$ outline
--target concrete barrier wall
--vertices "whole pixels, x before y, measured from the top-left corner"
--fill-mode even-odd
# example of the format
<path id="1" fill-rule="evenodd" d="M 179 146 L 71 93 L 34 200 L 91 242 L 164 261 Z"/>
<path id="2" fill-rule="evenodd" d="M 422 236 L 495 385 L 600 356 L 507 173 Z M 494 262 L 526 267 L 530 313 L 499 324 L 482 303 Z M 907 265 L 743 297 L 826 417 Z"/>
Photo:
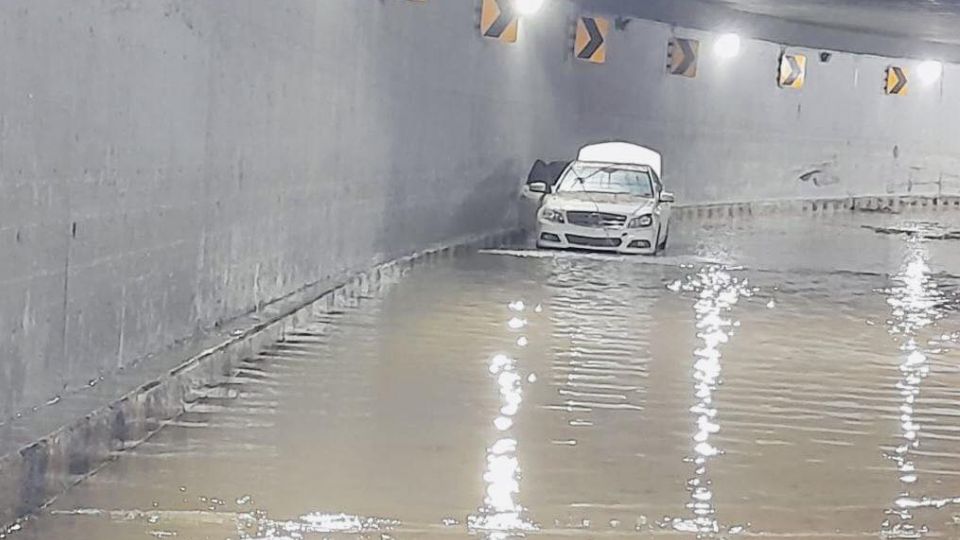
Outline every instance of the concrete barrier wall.
<path id="1" fill-rule="evenodd" d="M 521 26 L 520 41 L 512 46 L 478 36 L 478 2 L 471 0 L 213 0 L 202 2 L 182 0 L 5 0 L 0 6 L 0 181 L 0 433 L 7 442 L 25 436 L 9 426 L 62 404 L 62 396 L 96 386 L 119 370 L 151 362 L 150 356 L 307 286 L 436 244 L 510 223 L 517 184 L 535 158 L 568 158 L 585 142 L 620 137 L 661 149 L 665 153 L 665 180 L 684 203 L 958 192 L 958 141 L 950 136 L 960 113 L 960 68 L 948 66 L 942 83 L 899 98 L 882 95 L 884 59 L 840 54 L 822 65 L 811 50 L 807 87 L 800 91 L 781 90 L 774 84 L 779 45 L 747 41 L 740 57 L 720 64 L 709 55 L 710 35 L 637 20 L 609 35 L 608 63 L 594 66 L 573 59 L 571 49 L 576 3 L 558 1 Z M 694 80 L 665 74 L 666 42 L 672 34 L 703 39 L 700 75 Z"/>
<path id="2" fill-rule="evenodd" d="M 474 6 L 468 1 L 283 0 L 157 0 L 8 0 L 0 8 L 0 142 L 0 424 L 100 380 L 102 376 L 304 286 L 463 235 L 498 227 L 520 177 L 553 140 L 554 98 L 528 89 L 550 66 L 521 46 L 509 47 L 479 38 Z"/>

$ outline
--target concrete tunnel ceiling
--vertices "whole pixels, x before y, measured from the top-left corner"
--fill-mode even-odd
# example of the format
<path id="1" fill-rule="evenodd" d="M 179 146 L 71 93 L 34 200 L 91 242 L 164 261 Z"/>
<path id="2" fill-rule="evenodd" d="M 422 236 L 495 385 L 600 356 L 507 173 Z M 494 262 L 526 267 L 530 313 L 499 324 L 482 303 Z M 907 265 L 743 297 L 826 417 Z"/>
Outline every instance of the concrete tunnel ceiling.
<path id="1" fill-rule="evenodd" d="M 634 0 L 580 0 L 585 6 L 618 12 L 624 15 L 655 19 L 674 24 L 710 30 L 736 29 L 746 36 L 798 45 L 861 53 L 919 58 L 933 57 L 948 61 L 960 61 L 960 0 Z"/>
<path id="2" fill-rule="evenodd" d="M 896 0 L 879 2 L 875 0 L 701 0 L 705 2 L 723 5 L 744 12 L 777 17 L 793 21 L 881 35 L 912 38 L 928 41 L 960 45 L 960 0 Z"/>

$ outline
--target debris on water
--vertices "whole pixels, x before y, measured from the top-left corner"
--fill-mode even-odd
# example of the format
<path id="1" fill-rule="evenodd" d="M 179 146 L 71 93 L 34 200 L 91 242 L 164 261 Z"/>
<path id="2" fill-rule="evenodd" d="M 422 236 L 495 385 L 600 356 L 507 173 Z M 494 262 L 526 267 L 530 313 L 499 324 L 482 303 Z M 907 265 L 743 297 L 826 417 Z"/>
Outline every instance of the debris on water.
<path id="1" fill-rule="evenodd" d="M 519 301 L 512 302 L 508 305 L 511 310 L 519 312 L 524 310 L 525 309 L 525 305 L 523 301 L 521 300 L 517 300 Z"/>
<path id="2" fill-rule="evenodd" d="M 535 308 L 534 311 L 537 313 L 541 313 L 543 310 L 542 305 L 538 304 Z"/>
<path id="3" fill-rule="evenodd" d="M 184 486 L 180 486 L 179 489 L 180 492 L 186 492 L 187 490 L 188 489 Z"/>
<path id="4" fill-rule="evenodd" d="M 157 514 L 151 514 L 147 519 L 148 523 L 153 524 L 155 524 L 159 522 L 160 518 L 161 517 Z"/>
<path id="5" fill-rule="evenodd" d="M 508 326 L 512 329 L 517 330 L 522 328 L 527 325 L 527 321 L 516 317 L 514 317 L 509 321 Z"/>
<path id="6" fill-rule="evenodd" d="M 529 383 L 534 383 L 537 381 L 537 377 L 535 373 L 530 373 L 527 379 Z"/>
<path id="7" fill-rule="evenodd" d="M 960 230 L 952 230 L 946 229 L 939 225 L 934 223 L 919 222 L 913 223 L 908 226 L 894 227 L 888 227 L 869 225 L 861 225 L 862 228 L 870 230 L 879 234 L 890 235 L 901 235 L 919 238 L 929 240 L 960 240 Z"/>
<path id="8" fill-rule="evenodd" d="M 571 440 L 556 440 L 550 441 L 553 443 L 551 444 L 566 446 L 576 446 L 578 442 L 574 439 L 569 439 Z"/>
<path id="9" fill-rule="evenodd" d="M 855 211 L 865 213 L 875 213 L 894 214 L 899 213 L 892 208 L 892 207 L 885 205 L 874 208 L 868 207 L 855 207 Z"/>
<path id="10" fill-rule="evenodd" d="M 767 308 L 770 309 L 774 309 L 776 306 L 776 304 L 774 300 L 772 298 L 766 305 Z"/>
<path id="11" fill-rule="evenodd" d="M 736 525 L 729 527 L 727 533 L 732 535 L 736 535 L 744 533 L 749 525 L 749 524 L 745 525 Z"/>
<path id="12" fill-rule="evenodd" d="M 621 524 L 620 520 L 616 519 L 611 519 L 609 522 L 610 527 L 613 528 L 618 528 Z"/>
<path id="13" fill-rule="evenodd" d="M 456 519 L 448 517 L 446 517 L 441 520 L 442 525 L 449 527 L 455 526 L 459 524 L 459 521 Z"/>
<path id="14" fill-rule="evenodd" d="M 517 345 L 521 347 L 526 347 L 528 344 L 528 338 L 527 338 L 523 336 L 519 337 L 517 341 Z"/>
<path id="15" fill-rule="evenodd" d="M 672 290 L 670 291 L 676 292 L 680 291 L 680 290 L 682 286 L 682 282 L 679 280 L 677 280 L 667 285 L 667 289 Z"/>
<path id="16" fill-rule="evenodd" d="M 249 495 L 244 495 L 236 499 L 236 504 L 239 505 L 244 505 L 248 504 L 252 501 L 252 497 Z"/>
<path id="17" fill-rule="evenodd" d="M 390 519 L 342 514 L 313 513 L 302 516 L 298 520 L 284 521 L 272 521 L 262 515 L 240 514 L 241 526 L 255 528 L 265 533 L 265 537 L 302 538 L 308 533 L 359 533 L 388 530 L 399 526 L 400 522 L 394 519 Z"/>
<path id="18" fill-rule="evenodd" d="M 108 514 L 104 510 L 89 508 L 76 508 L 69 510 L 50 510 L 50 515 L 65 515 L 88 516 L 102 516 Z"/>

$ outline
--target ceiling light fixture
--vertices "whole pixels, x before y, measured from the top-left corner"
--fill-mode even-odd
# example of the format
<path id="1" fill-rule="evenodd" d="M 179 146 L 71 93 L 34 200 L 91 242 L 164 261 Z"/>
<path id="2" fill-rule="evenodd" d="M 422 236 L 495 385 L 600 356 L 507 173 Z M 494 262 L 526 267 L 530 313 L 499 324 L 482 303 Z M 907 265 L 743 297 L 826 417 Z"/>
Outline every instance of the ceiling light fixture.
<path id="1" fill-rule="evenodd" d="M 544 0 L 513 0 L 513 4 L 516 11 L 520 16 L 526 16 L 535 15 L 542 7 L 544 3 Z"/>
<path id="2" fill-rule="evenodd" d="M 714 52 L 718 57 L 726 59 L 735 57 L 739 54 L 741 45 L 740 37 L 737 34 L 729 33 L 718 37 L 714 44 Z"/>

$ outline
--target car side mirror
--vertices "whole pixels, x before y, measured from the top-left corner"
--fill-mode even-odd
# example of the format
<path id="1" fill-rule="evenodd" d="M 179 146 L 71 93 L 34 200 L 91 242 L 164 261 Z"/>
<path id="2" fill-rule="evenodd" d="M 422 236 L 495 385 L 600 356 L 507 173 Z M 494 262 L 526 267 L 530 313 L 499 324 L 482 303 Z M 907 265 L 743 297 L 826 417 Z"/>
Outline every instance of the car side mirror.
<path id="1" fill-rule="evenodd" d="M 673 193 L 669 192 L 661 192 L 660 197 L 660 202 L 667 203 L 674 203 L 675 201 L 675 196 Z"/>
<path id="2" fill-rule="evenodd" d="M 542 182 L 533 182 L 527 185 L 530 192 L 537 193 L 544 193 L 542 194 L 548 193 L 548 188 L 546 183 Z"/>

